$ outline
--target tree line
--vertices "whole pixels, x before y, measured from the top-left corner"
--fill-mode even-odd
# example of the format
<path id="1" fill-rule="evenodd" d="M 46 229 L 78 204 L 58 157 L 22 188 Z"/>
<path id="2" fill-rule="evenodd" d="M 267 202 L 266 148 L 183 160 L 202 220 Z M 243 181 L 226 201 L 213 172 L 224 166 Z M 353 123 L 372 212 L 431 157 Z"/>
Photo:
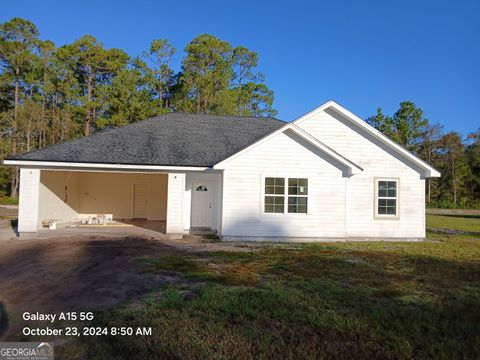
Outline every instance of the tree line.
<path id="1" fill-rule="evenodd" d="M 6 156 L 43 148 L 49 145 L 86 135 L 98 129 L 123 125 L 153 116 L 173 111 L 177 112 L 259 116 L 271 116 L 276 114 L 273 105 L 273 92 L 266 86 L 264 76 L 257 70 L 258 54 L 243 46 L 234 47 L 229 43 L 208 34 L 200 35 L 185 46 L 180 71 L 176 72 L 172 69 L 172 60 L 177 51 L 167 39 L 154 39 L 149 48 L 137 56 L 129 56 L 125 51 L 116 48 L 108 49 L 92 35 L 85 35 L 69 44 L 58 47 L 51 41 L 40 40 L 38 28 L 29 20 L 14 18 L 0 25 L 0 160 Z M 0 167 L 0 187 L 15 197 L 18 190 L 18 170 Z"/>
<path id="2" fill-rule="evenodd" d="M 410 101 L 400 102 L 400 108 L 391 116 L 384 115 L 381 108 L 377 108 L 377 113 L 365 120 L 371 125 L 434 167 L 441 172 L 441 178 L 426 179 L 426 204 L 431 207 L 455 208 L 480 208 L 480 128 L 463 138 L 458 132 L 452 131 L 445 133 L 441 124 L 431 122 L 423 116 L 423 111 Z"/>
<path id="3" fill-rule="evenodd" d="M 108 49 L 92 35 L 85 35 L 69 44 L 58 47 L 51 41 L 41 40 L 37 27 L 29 20 L 14 18 L 0 25 L 0 160 L 7 156 L 45 147 L 52 144 L 87 135 L 98 129 L 119 126 L 169 112 L 180 112 L 231 115 L 272 116 L 276 114 L 273 105 L 273 91 L 266 86 L 264 76 L 257 70 L 259 55 L 243 46 L 234 47 L 229 43 L 209 34 L 200 35 L 185 46 L 180 71 L 174 71 L 172 64 L 177 51 L 167 39 L 153 39 L 149 48 L 136 56 L 131 56 L 121 49 Z M 384 115 L 381 108 L 365 121 L 442 172 L 442 178 L 426 180 L 426 198 L 429 206 L 450 207 L 480 207 L 480 129 L 463 138 L 456 132 L 444 133 L 442 126 L 424 118 L 422 110 L 406 100 L 392 116 Z M 16 197 L 18 189 L 18 169 L 0 166 L 0 190 Z"/>

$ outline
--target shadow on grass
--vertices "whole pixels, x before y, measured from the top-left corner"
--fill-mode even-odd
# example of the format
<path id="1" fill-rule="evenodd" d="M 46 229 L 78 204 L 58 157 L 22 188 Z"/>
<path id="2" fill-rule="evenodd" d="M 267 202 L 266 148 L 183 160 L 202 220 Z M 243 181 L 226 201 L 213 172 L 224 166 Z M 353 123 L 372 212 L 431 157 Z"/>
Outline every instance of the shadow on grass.
<path id="1" fill-rule="evenodd" d="M 6 332 L 8 330 L 9 326 L 9 320 L 8 315 L 3 304 L 3 303 L 0 302 L 0 336 Z"/>
<path id="2" fill-rule="evenodd" d="M 139 310 L 126 307 L 107 312 L 97 319 L 99 325 L 117 327 L 128 322 L 130 326 L 152 326 L 155 335 L 151 338 L 133 337 L 124 340 L 117 337 L 81 338 L 72 349 L 86 349 L 98 359 L 107 354 L 122 354 L 123 358 L 156 356 L 167 359 L 182 358 L 248 358 L 252 356 L 259 359 L 281 358 L 334 359 L 366 358 L 373 359 L 396 358 L 478 358 L 480 354 L 480 266 L 479 262 L 446 260 L 427 255 L 408 255 L 389 252 L 347 250 L 334 246 L 312 247 L 293 250 L 268 249 L 252 253 L 178 254 L 145 262 L 148 271 L 178 270 L 186 276 L 204 280 L 204 285 L 190 288 L 170 286 L 162 296 L 147 303 Z M 193 292 L 195 296 L 185 296 L 185 291 Z"/>
<path id="3" fill-rule="evenodd" d="M 152 336 L 96 336 L 75 338 L 58 350 L 62 358 L 74 359 L 137 358 L 143 359 L 248 358 L 268 359 L 276 358 L 336 359 L 359 358 L 480 358 L 480 262 L 467 254 L 477 251 L 474 243 L 468 245 L 415 243 L 406 244 L 378 243 L 295 245 L 268 247 L 249 253 L 189 253 L 182 248 L 142 239 L 92 240 L 33 241 L 10 252 L 0 254 L 0 300 L 16 306 L 9 310 L 10 320 L 14 311 L 82 311 L 95 310 L 95 320 L 87 325 L 106 327 L 152 327 Z M 448 245 L 449 258 L 433 255 L 428 250 Z M 172 281 L 171 277 L 194 279 L 195 281 Z M 135 307 L 125 303 L 141 300 L 141 306 Z M 287 229 L 276 229 L 280 236 Z M 161 294 L 157 297 L 152 295 L 152 289 Z"/>
<path id="4" fill-rule="evenodd" d="M 174 280 L 173 276 L 166 277 L 159 273 L 148 273 L 138 261 L 139 257 L 157 256 L 158 257 L 178 252 L 177 248 L 154 241 L 138 238 L 108 239 L 98 240 L 93 235 L 91 239 L 33 240 L 20 240 L 16 243 L 9 244 L 10 248 L 0 251 L 0 302 L 9 303 L 10 323 L 8 334 L 4 334 L 12 341 L 18 339 L 21 327 L 27 325 L 17 316 L 23 312 L 47 312 L 58 313 L 62 311 L 88 311 L 112 308 L 124 302 L 142 298 L 153 289 L 164 285 Z"/>
<path id="5" fill-rule="evenodd" d="M 480 215 L 470 214 L 435 214 L 435 216 L 441 216 L 457 218 L 461 218 L 476 219 L 480 219 Z"/>

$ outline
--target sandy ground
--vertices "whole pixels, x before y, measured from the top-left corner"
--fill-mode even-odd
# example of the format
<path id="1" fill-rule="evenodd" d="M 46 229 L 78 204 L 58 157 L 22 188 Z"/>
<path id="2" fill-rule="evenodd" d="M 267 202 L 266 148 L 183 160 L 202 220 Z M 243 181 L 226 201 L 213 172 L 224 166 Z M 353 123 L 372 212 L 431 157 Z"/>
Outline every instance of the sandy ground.
<path id="1" fill-rule="evenodd" d="M 257 246 L 248 246 L 244 244 L 212 242 L 199 236 L 186 236 L 182 239 L 173 239 L 149 228 L 136 226 L 104 228 L 61 229 L 53 231 L 45 230 L 29 237 L 17 238 L 10 220 L 16 217 L 16 207 L 0 207 L 0 339 L 8 339 L 19 332 L 21 326 L 25 326 L 25 322 L 21 321 L 21 314 L 25 311 L 32 312 L 88 311 L 111 308 L 127 301 L 135 302 L 142 298 L 152 289 L 170 283 L 177 283 L 185 281 L 176 273 L 147 273 L 139 262 L 139 258 L 163 256 L 186 252 L 195 254 L 213 251 L 249 251 Z"/>
<path id="2" fill-rule="evenodd" d="M 20 327 L 26 324 L 20 320 L 22 312 L 48 312 L 97 310 L 113 307 L 126 301 L 135 301 L 145 296 L 151 289 L 167 284 L 185 281 L 176 273 L 147 273 L 138 260 L 145 257 L 167 256 L 172 254 L 189 252 L 194 253 L 231 250 L 240 251 L 248 251 L 247 247 L 239 247 L 231 243 L 216 243 L 199 236 L 186 236 L 182 239 L 171 239 L 164 235 L 151 230 L 135 227 L 99 229 L 92 228 L 82 229 L 65 229 L 40 232 L 38 236 L 27 239 L 0 239 L 0 339 L 8 339 L 19 331 Z M 0 225 L 3 232 L 12 231 L 9 221 L 4 221 Z"/>
<path id="3" fill-rule="evenodd" d="M 16 229 L 11 225 L 11 221 L 17 218 L 18 210 L 18 206 L 14 206 L 0 205 L 0 240 L 3 240 L 13 238 L 16 236 Z"/>

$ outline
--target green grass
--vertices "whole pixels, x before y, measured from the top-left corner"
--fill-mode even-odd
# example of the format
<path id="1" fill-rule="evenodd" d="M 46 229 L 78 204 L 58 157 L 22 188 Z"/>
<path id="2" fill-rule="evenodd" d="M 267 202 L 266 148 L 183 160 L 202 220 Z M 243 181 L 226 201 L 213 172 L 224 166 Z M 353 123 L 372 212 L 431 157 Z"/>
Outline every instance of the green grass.
<path id="1" fill-rule="evenodd" d="M 153 326 L 153 337 L 81 337 L 57 350 L 66 358 L 205 359 L 265 359 L 280 358 L 303 359 L 433 359 L 480 358 L 480 239 L 474 236 L 429 234 L 429 241 L 407 243 L 379 242 L 329 243 L 283 246 L 266 246 L 254 253 L 221 252 L 210 254 L 184 254 L 139 260 L 148 272 L 178 272 L 186 282 L 157 289 L 148 294 L 140 309 L 127 305 L 97 314 L 96 324 L 100 326 Z M 441 223 L 444 228 L 451 223 Z"/>
<path id="2" fill-rule="evenodd" d="M 18 198 L 14 198 L 0 193 L 0 205 L 18 205 Z"/>
<path id="3" fill-rule="evenodd" d="M 437 215 L 427 214 L 427 227 L 450 229 L 473 232 L 480 232 L 480 215 Z"/>

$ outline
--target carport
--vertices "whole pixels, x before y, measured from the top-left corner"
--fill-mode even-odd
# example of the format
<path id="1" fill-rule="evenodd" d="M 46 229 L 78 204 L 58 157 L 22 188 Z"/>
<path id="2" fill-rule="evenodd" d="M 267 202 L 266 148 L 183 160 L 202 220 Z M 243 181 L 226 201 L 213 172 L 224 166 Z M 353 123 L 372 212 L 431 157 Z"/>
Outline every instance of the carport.
<path id="1" fill-rule="evenodd" d="M 186 174 L 182 168 L 144 165 L 100 164 L 38 162 L 23 162 L 20 171 L 20 186 L 18 230 L 19 234 L 37 232 L 44 222 L 55 220 L 60 225 L 80 224 L 84 220 L 98 216 L 110 215 L 116 223 L 131 224 L 147 229 L 169 234 L 175 237 L 181 236 L 189 226 L 185 227 L 184 210 Z"/>
<path id="2" fill-rule="evenodd" d="M 133 220 L 155 222 L 159 223 L 158 229 L 165 228 L 166 215 L 167 209 L 168 175 L 160 173 L 103 172 L 85 171 L 40 170 L 38 222 L 40 226 L 48 221 L 55 220 L 60 224 L 71 223 L 78 223 L 82 220 L 89 220 L 103 216 L 111 217 L 118 222 L 129 223 Z"/>

